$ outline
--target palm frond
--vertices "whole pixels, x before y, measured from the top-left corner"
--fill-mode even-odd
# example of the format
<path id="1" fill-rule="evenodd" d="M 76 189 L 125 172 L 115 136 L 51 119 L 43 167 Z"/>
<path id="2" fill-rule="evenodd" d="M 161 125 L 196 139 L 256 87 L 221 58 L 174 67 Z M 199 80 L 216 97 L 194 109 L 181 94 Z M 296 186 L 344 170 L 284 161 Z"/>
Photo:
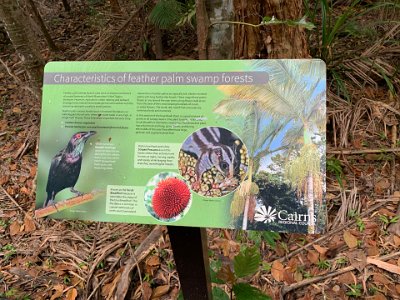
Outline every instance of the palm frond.
<path id="1" fill-rule="evenodd" d="M 151 23 L 162 29 L 169 29 L 175 27 L 178 23 L 182 17 L 184 12 L 184 5 L 176 0 L 159 0 L 149 15 L 149 19 Z"/>

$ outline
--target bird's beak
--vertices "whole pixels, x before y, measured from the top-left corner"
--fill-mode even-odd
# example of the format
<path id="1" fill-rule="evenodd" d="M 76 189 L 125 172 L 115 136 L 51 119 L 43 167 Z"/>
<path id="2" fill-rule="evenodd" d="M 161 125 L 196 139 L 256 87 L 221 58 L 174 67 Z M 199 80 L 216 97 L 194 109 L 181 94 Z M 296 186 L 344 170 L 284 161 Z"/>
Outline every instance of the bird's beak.
<path id="1" fill-rule="evenodd" d="M 83 137 L 84 141 L 85 140 L 89 139 L 89 137 L 96 134 L 98 132 L 94 131 L 88 131 Z"/>

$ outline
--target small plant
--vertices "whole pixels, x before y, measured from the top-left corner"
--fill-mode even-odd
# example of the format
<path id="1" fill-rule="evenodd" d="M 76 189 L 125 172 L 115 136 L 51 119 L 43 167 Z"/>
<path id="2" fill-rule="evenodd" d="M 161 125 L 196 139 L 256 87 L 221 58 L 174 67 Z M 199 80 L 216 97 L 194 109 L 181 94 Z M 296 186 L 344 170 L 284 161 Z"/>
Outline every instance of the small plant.
<path id="1" fill-rule="evenodd" d="M 232 295 L 232 292 L 237 300 L 243 299 L 268 300 L 272 298 L 262 293 L 263 292 L 247 283 L 241 282 L 241 279 L 254 274 L 259 270 L 261 259 L 258 249 L 255 247 L 245 247 L 233 260 L 233 268 L 228 264 L 222 265 L 220 261 L 212 262 L 211 265 L 211 281 L 218 284 L 227 284 Z M 218 287 L 214 287 L 212 292 L 214 299 L 230 299 L 227 293 L 222 289 Z"/>
<path id="2" fill-rule="evenodd" d="M 71 278 L 70 277 L 66 275 L 65 277 L 64 275 L 63 282 L 65 285 L 70 285 L 71 283 Z"/>
<path id="3" fill-rule="evenodd" d="M 350 210 L 348 213 L 349 218 L 355 218 L 356 220 L 356 224 L 360 232 L 363 232 L 365 229 L 365 224 L 364 222 L 357 212 L 354 210 Z"/>
<path id="4" fill-rule="evenodd" d="M 0 227 L 3 227 L 3 229 L 6 229 L 9 224 L 9 222 L 5 220 L 1 219 L 0 220 Z"/>
<path id="5" fill-rule="evenodd" d="M 395 216 L 391 218 L 384 215 L 380 215 L 379 218 L 379 219 L 384 225 L 385 227 L 385 229 L 388 225 L 393 224 L 398 222 L 400 218 L 399 216 Z"/>
<path id="6" fill-rule="evenodd" d="M 331 266 L 330 262 L 326 260 L 320 259 L 317 264 L 318 268 L 322 270 L 329 269 Z"/>
<path id="7" fill-rule="evenodd" d="M 17 291 L 16 289 L 12 288 L 10 290 L 3 292 L 5 293 L 0 293 L 0 297 L 5 297 L 7 299 L 16 295 Z"/>
<path id="8" fill-rule="evenodd" d="M 268 272 L 270 272 L 272 268 L 272 264 L 265 262 L 263 262 L 262 266 L 262 270 Z"/>
<path id="9" fill-rule="evenodd" d="M 326 162 L 326 167 L 327 171 L 335 175 L 336 178 L 341 188 L 343 188 L 343 181 L 344 175 L 341 163 L 338 159 L 334 158 L 328 158 Z"/>
<path id="10" fill-rule="evenodd" d="M 346 264 L 347 264 L 348 260 L 346 257 L 340 257 L 336 260 L 336 264 L 339 266 L 342 266 Z"/>
<path id="11" fill-rule="evenodd" d="M 261 244 L 261 241 L 265 240 L 270 247 L 274 248 L 276 245 L 276 241 L 277 241 L 281 239 L 280 234 L 276 232 L 264 231 L 248 231 L 247 235 L 250 240 L 254 242 L 254 243 L 258 248 Z"/>
<path id="12" fill-rule="evenodd" d="M 349 289 L 350 290 L 346 292 L 346 295 L 352 297 L 361 297 L 362 295 L 362 290 L 361 292 L 362 287 L 361 284 L 350 284 L 352 285 L 347 285 L 347 286 Z"/>
<path id="13" fill-rule="evenodd" d="M 166 261 L 167 265 L 167 266 L 169 269 L 170 270 L 174 270 L 175 269 L 175 265 L 173 260 L 168 260 L 170 261 Z"/>
<path id="14" fill-rule="evenodd" d="M 3 251 L 5 251 L 4 256 L 4 260 L 7 261 L 13 256 L 17 253 L 16 248 L 11 244 L 6 244 L 0 249 Z"/>
<path id="15" fill-rule="evenodd" d="M 101 261 L 97 266 L 96 265 L 97 269 L 103 269 L 105 265 L 104 261 Z"/>
<path id="16" fill-rule="evenodd" d="M 379 135 L 379 137 L 382 141 L 387 139 L 387 137 L 385 133 L 386 132 L 380 132 Z"/>

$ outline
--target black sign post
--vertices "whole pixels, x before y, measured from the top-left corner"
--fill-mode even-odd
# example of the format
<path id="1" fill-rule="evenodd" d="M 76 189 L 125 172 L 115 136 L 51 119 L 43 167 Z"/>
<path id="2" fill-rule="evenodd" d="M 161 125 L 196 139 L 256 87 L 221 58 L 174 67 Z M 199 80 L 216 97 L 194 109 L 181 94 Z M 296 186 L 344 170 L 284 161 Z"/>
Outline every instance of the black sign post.
<path id="1" fill-rule="evenodd" d="M 183 294 L 184 300 L 212 300 L 210 275 L 207 241 L 206 228 L 191 227 L 167 226 L 171 244 L 178 273 Z"/>

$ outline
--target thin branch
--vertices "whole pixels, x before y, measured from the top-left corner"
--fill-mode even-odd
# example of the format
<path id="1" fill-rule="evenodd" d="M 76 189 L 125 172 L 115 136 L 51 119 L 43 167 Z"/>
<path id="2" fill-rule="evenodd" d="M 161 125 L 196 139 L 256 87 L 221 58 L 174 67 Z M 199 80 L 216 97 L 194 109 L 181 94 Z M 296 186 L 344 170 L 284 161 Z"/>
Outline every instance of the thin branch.
<path id="1" fill-rule="evenodd" d="M 327 150 L 327 154 L 342 154 L 346 155 L 357 154 L 376 153 L 386 153 L 390 152 L 394 153 L 396 152 L 400 152 L 400 147 L 395 147 L 397 148 L 392 148 L 372 149 L 343 149 L 339 150 L 335 149 L 329 149 Z"/>
<path id="2" fill-rule="evenodd" d="M 104 194 L 106 192 L 102 191 L 93 191 L 90 193 L 68 199 L 61 202 L 56 203 L 55 205 L 50 205 L 44 208 L 38 209 L 35 212 L 35 216 L 38 218 L 44 217 L 57 212 L 83 204 L 94 200 L 99 196 Z"/>

